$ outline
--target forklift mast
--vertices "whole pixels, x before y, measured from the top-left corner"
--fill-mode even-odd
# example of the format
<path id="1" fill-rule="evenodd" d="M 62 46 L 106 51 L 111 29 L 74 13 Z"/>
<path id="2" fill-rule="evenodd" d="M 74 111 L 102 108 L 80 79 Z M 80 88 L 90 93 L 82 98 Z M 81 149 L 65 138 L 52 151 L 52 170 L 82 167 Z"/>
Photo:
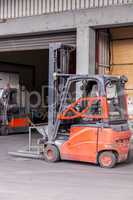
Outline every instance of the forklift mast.
<path id="1" fill-rule="evenodd" d="M 49 138 L 52 138 L 52 134 L 54 131 L 54 130 L 57 114 L 62 96 L 63 90 L 66 83 L 66 81 L 70 73 L 70 62 L 71 52 L 75 51 L 75 48 L 72 46 L 65 45 L 61 43 L 53 43 L 49 44 L 49 80 L 48 99 L 48 106 L 49 104 L 48 111 L 48 132 Z M 56 78 L 56 74 L 58 74 L 58 79 Z"/>

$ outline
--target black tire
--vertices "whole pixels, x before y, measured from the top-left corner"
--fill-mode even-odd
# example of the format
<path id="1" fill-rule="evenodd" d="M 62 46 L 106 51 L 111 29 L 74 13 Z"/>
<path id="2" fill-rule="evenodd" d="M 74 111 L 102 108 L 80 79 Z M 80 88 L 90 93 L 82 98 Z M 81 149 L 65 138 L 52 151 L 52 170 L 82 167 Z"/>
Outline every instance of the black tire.
<path id="1" fill-rule="evenodd" d="M 8 136 L 9 132 L 8 127 L 6 126 L 1 126 L 0 131 L 0 135 L 3 136 Z"/>
<path id="2" fill-rule="evenodd" d="M 110 151 L 105 151 L 101 153 L 100 154 L 98 160 L 100 167 L 105 168 L 111 168 L 115 167 L 115 166 L 117 162 L 117 158 L 115 154 L 116 153 L 114 153 Z"/>
<path id="3" fill-rule="evenodd" d="M 133 150 L 129 150 L 128 155 L 126 162 L 126 163 L 130 163 L 133 162 Z"/>
<path id="4" fill-rule="evenodd" d="M 44 150 L 44 159 L 48 162 L 56 162 L 60 160 L 60 154 L 58 148 L 54 145 L 47 145 Z"/>

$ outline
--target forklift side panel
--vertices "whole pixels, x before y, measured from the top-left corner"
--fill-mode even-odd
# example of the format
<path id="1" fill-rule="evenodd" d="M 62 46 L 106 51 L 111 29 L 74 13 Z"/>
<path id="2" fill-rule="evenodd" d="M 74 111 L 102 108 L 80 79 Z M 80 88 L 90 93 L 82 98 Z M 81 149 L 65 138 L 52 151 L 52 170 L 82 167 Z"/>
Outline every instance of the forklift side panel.
<path id="1" fill-rule="evenodd" d="M 92 127 L 81 125 L 77 126 L 72 126 L 72 128 L 70 130 L 70 136 L 69 140 L 64 143 L 61 147 L 60 149 L 61 157 L 62 159 L 73 160 L 88 162 L 96 163 L 97 147 L 97 143 L 98 127 Z"/>
<path id="2" fill-rule="evenodd" d="M 129 130 L 125 131 L 115 131 L 110 128 L 101 128 L 100 130 L 99 128 L 98 141 L 98 152 L 106 151 L 109 150 L 113 151 L 117 153 L 118 162 L 120 162 L 126 160 L 128 155 L 129 147 L 129 142 L 131 134 L 131 132 Z"/>

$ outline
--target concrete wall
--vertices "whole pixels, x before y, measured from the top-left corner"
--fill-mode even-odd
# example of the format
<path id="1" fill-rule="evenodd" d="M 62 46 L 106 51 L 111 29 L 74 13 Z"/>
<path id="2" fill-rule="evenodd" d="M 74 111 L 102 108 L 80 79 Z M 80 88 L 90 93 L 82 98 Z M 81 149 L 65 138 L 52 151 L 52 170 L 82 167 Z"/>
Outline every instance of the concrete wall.
<path id="1" fill-rule="evenodd" d="M 67 12 L 55 14 L 43 15 L 31 17 L 20 18 L 12 20 L 7 20 L 0 23 L 0 37 L 6 37 L 18 35 L 32 34 L 41 33 L 61 31 L 63 30 L 67 31 L 75 29 L 77 30 L 77 73 L 94 73 L 95 62 L 95 33 L 94 28 L 109 27 L 118 26 L 133 25 L 133 4 L 127 5 L 102 8 L 89 9 L 70 12 Z"/>
<path id="2" fill-rule="evenodd" d="M 0 23 L 0 37 L 7 36 L 22 34 L 34 34 L 38 33 L 49 32 L 74 29 L 78 27 L 84 27 L 89 26 L 98 28 L 99 27 L 111 26 L 132 25 L 133 23 L 133 15 L 132 13 L 133 9 L 133 5 L 127 5 L 123 6 L 118 6 L 103 8 L 99 8 L 83 10 L 77 11 L 60 13 L 56 14 L 52 14 L 44 15 L 29 17 L 15 19 L 11 19 L 4 21 Z"/>

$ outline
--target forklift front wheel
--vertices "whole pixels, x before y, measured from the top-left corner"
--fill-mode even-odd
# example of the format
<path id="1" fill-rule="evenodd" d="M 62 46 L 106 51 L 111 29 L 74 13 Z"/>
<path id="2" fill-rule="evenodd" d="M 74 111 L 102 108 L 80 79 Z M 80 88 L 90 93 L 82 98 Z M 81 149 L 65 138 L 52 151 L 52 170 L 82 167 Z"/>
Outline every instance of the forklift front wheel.
<path id="1" fill-rule="evenodd" d="M 111 151 L 105 151 L 100 153 L 98 161 L 99 161 L 100 167 L 105 168 L 111 168 L 115 167 L 116 163 L 117 163 L 117 159 L 115 154 Z"/>
<path id="2" fill-rule="evenodd" d="M 44 157 L 45 161 L 50 162 L 56 162 L 60 160 L 60 154 L 58 148 L 54 145 L 47 145 L 44 150 Z"/>

